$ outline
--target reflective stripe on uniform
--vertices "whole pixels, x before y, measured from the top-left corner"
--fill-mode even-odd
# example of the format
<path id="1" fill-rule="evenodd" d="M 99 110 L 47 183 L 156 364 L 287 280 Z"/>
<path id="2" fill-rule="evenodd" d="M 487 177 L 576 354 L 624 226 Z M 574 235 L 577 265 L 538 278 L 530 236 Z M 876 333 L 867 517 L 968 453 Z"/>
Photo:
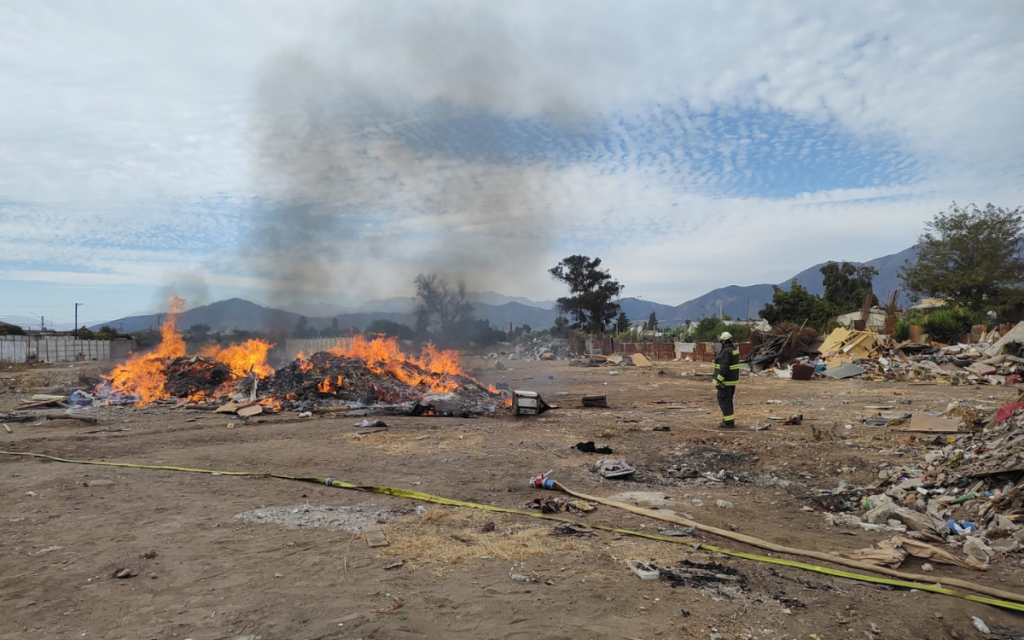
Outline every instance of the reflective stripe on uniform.
<path id="1" fill-rule="evenodd" d="M 736 386 L 738 385 L 738 381 L 724 381 L 723 384 L 727 386 Z"/>
<path id="2" fill-rule="evenodd" d="M 725 422 L 734 421 L 735 417 L 735 415 L 730 415 L 728 416 L 723 416 L 723 421 Z"/>
<path id="3" fill-rule="evenodd" d="M 740 369 L 740 364 L 736 364 L 734 365 L 730 365 L 730 369 L 732 370 L 736 370 Z"/>

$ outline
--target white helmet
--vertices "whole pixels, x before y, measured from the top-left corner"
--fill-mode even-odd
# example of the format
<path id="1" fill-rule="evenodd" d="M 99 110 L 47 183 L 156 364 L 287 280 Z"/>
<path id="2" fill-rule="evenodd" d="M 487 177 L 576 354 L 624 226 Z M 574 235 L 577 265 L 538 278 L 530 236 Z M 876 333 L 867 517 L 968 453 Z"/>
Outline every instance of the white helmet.
<path id="1" fill-rule="evenodd" d="M 732 335 L 731 333 L 726 331 L 722 333 L 719 337 L 719 341 L 722 342 L 727 341 L 732 339 Z"/>

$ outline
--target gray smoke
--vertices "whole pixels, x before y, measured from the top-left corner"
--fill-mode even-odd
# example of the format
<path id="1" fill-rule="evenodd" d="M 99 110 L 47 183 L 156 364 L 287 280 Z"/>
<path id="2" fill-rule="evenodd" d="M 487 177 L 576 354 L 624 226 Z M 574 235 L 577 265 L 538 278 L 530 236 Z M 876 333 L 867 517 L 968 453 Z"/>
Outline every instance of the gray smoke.
<path id="1" fill-rule="evenodd" d="M 531 259 L 551 244 L 553 220 L 558 216 L 536 184 L 536 173 L 553 160 L 509 133 L 508 122 L 540 122 L 576 136 L 587 136 L 590 125 L 579 116 L 580 95 L 568 79 L 553 77 L 531 59 L 531 41 L 481 4 L 471 9 L 425 10 L 418 5 L 372 4 L 336 27 L 336 38 L 347 54 L 295 49 L 269 62 L 258 90 L 254 123 L 260 142 L 255 170 L 256 188 L 269 195 L 256 212 L 243 253 L 253 273 L 274 283 L 271 303 L 281 305 L 310 301 L 329 288 L 361 296 L 388 295 L 378 287 L 381 280 L 411 284 L 417 272 L 435 272 L 451 281 L 465 279 L 472 291 L 499 287 L 524 269 L 547 268 Z"/>

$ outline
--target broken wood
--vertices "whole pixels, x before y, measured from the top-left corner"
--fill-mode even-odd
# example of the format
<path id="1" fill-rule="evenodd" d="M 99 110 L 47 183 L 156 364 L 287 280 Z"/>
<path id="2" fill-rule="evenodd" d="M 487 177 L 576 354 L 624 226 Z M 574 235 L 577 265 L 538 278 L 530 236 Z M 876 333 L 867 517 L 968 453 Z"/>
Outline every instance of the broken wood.
<path id="1" fill-rule="evenodd" d="M 370 548 L 376 548 L 389 546 L 389 543 L 381 527 L 377 524 L 370 524 L 362 528 L 367 544 Z"/>
<path id="2" fill-rule="evenodd" d="M 92 424 L 98 423 L 98 418 L 91 416 L 71 415 L 65 414 L 58 414 L 54 415 L 39 416 L 44 417 L 48 420 L 76 420 Z"/>
<path id="3" fill-rule="evenodd" d="M 599 408 L 609 408 L 607 401 L 606 395 L 589 395 L 587 396 L 583 396 L 582 400 L 582 404 L 584 407 Z"/>
<path id="4" fill-rule="evenodd" d="M 263 411 L 263 407 L 257 403 L 255 403 L 247 406 L 241 407 L 236 411 L 237 415 L 245 417 L 249 417 L 261 414 Z"/>
<path id="5" fill-rule="evenodd" d="M 317 415 L 335 413 L 346 412 L 350 411 L 350 407 L 332 407 L 328 408 L 315 409 L 311 412 Z"/>
<path id="6" fill-rule="evenodd" d="M 7 433 L 12 433 L 12 430 L 8 424 L 4 423 L 2 426 Z"/>

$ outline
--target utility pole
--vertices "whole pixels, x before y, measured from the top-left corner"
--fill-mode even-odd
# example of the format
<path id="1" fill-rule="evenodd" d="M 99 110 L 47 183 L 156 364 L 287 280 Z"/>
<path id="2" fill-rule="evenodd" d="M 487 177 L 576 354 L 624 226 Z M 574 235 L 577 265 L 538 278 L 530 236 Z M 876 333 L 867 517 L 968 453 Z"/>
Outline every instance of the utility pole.
<path id="1" fill-rule="evenodd" d="M 75 314 L 74 335 L 75 339 L 78 339 L 79 332 L 78 327 L 78 307 L 83 305 L 85 303 L 79 303 L 75 303 Z"/>
<path id="2" fill-rule="evenodd" d="M 749 323 L 750 319 L 750 295 L 748 295 L 747 298 L 747 306 L 746 319 Z"/>

